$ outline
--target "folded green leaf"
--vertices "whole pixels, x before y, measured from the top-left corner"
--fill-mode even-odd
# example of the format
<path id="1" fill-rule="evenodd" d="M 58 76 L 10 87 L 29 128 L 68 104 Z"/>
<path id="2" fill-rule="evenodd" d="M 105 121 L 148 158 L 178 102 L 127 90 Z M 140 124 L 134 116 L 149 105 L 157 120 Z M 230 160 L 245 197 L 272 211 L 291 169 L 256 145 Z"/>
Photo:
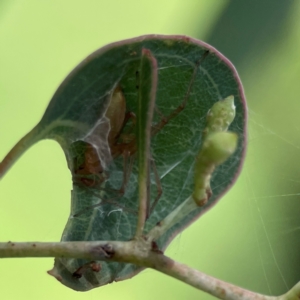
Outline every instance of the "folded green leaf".
<path id="1" fill-rule="evenodd" d="M 206 113 L 216 102 L 229 95 L 235 96 L 236 116 L 231 125 L 231 130 L 239 136 L 237 150 L 223 165 L 214 172 L 210 181 L 213 194 L 204 206 L 197 208 L 186 215 L 181 221 L 174 224 L 156 240 L 158 247 L 163 250 L 177 234 L 215 203 L 235 179 L 241 167 L 245 148 L 246 116 L 245 100 L 242 87 L 236 71 L 230 62 L 212 47 L 202 42 L 183 36 L 164 36 L 150 35 L 115 43 L 100 49 L 88 57 L 72 71 L 55 93 L 40 123 L 16 145 L 0 165 L 0 176 L 4 174 L 20 155 L 32 144 L 42 139 L 52 138 L 58 141 L 64 150 L 73 179 L 73 186 L 71 204 L 71 212 L 62 236 L 62 241 L 129 240 L 135 236 L 138 217 L 138 183 L 137 146 L 139 138 L 136 130 L 138 114 L 145 115 L 146 111 L 138 112 L 140 66 L 143 51 L 149 51 L 157 63 L 154 71 L 157 82 L 155 105 L 151 127 L 151 145 L 149 151 L 150 175 L 148 179 L 149 207 L 154 207 L 145 224 L 143 233 L 147 234 L 162 220 L 185 201 L 194 191 L 194 165 L 202 140 L 202 132 L 206 126 Z M 85 260 L 57 258 L 52 273 L 63 284 L 76 290 L 85 291 L 114 281 L 128 278 L 139 272 L 142 268 L 129 264 L 98 262 L 89 262 Z M 148 91 L 153 88 L 153 82 L 149 81 Z M 124 160 L 125 153 L 129 154 L 128 159 Z M 147 105 L 142 109 L 150 109 Z"/>

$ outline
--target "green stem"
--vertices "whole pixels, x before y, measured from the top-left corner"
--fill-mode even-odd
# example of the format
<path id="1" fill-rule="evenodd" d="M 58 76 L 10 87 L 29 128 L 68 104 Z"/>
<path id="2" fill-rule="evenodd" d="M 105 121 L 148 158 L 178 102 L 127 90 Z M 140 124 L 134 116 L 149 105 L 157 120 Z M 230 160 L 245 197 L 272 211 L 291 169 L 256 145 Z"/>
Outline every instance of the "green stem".
<path id="1" fill-rule="evenodd" d="M 4 176 L 9 169 L 25 151 L 30 147 L 36 142 L 36 133 L 38 129 L 38 126 L 36 126 L 22 138 L 17 142 L 17 143 L 9 152 L 0 163 L 0 179 Z"/>
<path id="2" fill-rule="evenodd" d="M 199 271 L 193 269 L 151 249 L 151 243 L 140 240 L 139 241 L 121 242 L 112 241 L 86 242 L 75 242 L 41 243 L 37 242 L 23 243 L 0 243 L 0 257 L 54 257 L 77 258 L 96 260 L 115 261 L 135 264 L 144 267 L 149 267 L 179 280 L 221 299 L 232 300 L 300 300 L 300 282 L 284 295 L 276 297 L 263 295 L 247 290 L 226 282 L 207 275 Z M 52 274 L 50 270 L 48 274 Z"/>

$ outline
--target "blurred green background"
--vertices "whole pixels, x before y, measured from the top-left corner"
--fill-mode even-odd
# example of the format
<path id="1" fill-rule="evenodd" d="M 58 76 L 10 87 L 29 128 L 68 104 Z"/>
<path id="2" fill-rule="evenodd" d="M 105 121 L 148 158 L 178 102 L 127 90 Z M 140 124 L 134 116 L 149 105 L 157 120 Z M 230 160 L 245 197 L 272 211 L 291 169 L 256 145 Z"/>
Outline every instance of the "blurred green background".
<path id="1" fill-rule="evenodd" d="M 84 1 L 58 0 L 0 0 L 0 160 L 14 144 L 38 122 L 55 90 L 68 73 L 84 58 L 93 51 L 111 42 L 149 33 L 170 34 L 183 34 L 200 39 L 213 45 L 233 62 L 240 74 L 246 92 L 249 108 L 249 146 L 245 165 L 237 183 L 216 206 L 174 240 L 167 252 L 171 257 L 213 276 L 261 293 L 278 295 L 288 290 L 300 279 L 300 201 L 299 172 L 300 162 L 298 158 L 300 146 L 299 104 L 300 86 L 300 2 L 288 0 L 255 0 L 241 1 L 209 0 L 139 1 L 135 0 L 117 1 L 88 0 Z M 0 184 L 0 241 L 58 241 L 69 214 L 71 179 L 62 150 L 54 141 L 43 141 L 31 148 L 7 174 Z M 130 280 L 112 284 L 86 293 L 79 293 L 66 288 L 45 273 L 53 266 L 53 259 L 6 259 L 0 261 L 0 287 L 1 299 L 124 299 L 212 299 L 214 298 L 180 282 L 152 270 L 147 270 Z"/>

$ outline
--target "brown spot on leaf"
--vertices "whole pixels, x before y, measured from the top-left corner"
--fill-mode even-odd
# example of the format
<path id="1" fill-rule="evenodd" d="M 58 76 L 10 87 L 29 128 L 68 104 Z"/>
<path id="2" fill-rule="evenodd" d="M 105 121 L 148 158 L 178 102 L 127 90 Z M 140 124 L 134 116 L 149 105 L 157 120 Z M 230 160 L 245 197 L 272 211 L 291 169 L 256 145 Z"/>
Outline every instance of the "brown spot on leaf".
<path id="1" fill-rule="evenodd" d="M 94 272 L 99 272 L 101 269 L 101 264 L 94 261 L 92 261 L 83 265 L 76 270 L 72 275 L 74 278 L 79 279 L 84 275 L 84 273 L 88 271 L 88 270 L 92 270 Z"/>
<path id="2" fill-rule="evenodd" d="M 95 272 L 99 272 L 101 269 L 101 264 L 99 263 L 94 263 L 91 265 L 91 269 Z"/>

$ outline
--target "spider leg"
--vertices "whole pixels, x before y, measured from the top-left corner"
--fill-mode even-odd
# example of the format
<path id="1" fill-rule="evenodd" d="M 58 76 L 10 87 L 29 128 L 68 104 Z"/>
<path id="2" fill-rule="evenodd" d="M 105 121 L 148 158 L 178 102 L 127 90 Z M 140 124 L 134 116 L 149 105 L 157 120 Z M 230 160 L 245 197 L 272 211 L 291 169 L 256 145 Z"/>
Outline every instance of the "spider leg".
<path id="1" fill-rule="evenodd" d="M 124 195 L 126 188 L 127 185 L 129 181 L 133 166 L 135 155 L 131 156 L 127 155 L 124 155 L 124 164 L 123 175 L 123 179 L 121 187 L 119 191 L 122 194 L 120 195 Z M 128 158 L 129 160 L 129 165 L 128 162 Z"/>
<path id="2" fill-rule="evenodd" d="M 209 54 L 209 51 L 206 51 L 200 58 L 196 63 L 193 72 L 187 91 L 183 99 L 183 100 L 175 110 L 168 116 L 167 117 L 162 114 L 158 109 L 159 108 L 155 108 L 156 112 L 161 116 L 163 116 L 160 122 L 159 122 L 153 126 L 151 132 L 151 136 L 153 136 L 159 132 L 168 122 L 179 114 L 185 107 L 190 96 L 192 88 L 194 84 L 199 67 L 201 64 Z"/>

